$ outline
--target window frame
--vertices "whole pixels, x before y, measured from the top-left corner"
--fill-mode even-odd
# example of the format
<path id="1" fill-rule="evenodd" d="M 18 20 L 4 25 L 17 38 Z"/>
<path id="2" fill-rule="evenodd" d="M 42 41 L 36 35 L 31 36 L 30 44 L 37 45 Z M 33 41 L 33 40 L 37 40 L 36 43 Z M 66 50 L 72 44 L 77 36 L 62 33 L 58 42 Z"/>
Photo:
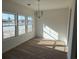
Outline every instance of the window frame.
<path id="1" fill-rule="evenodd" d="M 33 17 L 31 16 L 27 16 L 27 32 L 29 33 L 33 31 L 33 21 Z M 32 29 L 31 31 L 28 31 L 28 17 L 31 17 L 32 19 L 32 25 L 31 23 L 32 27 L 31 29 Z"/>
<path id="2" fill-rule="evenodd" d="M 19 36 L 25 34 L 26 32 L 26 16 L 21 14 L 17 14 L 17 25 L 18 30 L 16 31 L 18 31 L 17 35 Z M 19 34 L 19 22 L 18 18 L 20 18 L 18 16 L 24 16 L 25 18 L 25 25 L 24 23 L 25 29 L 25 33 L 21 34 Z"/>
<path id="3" fill-rule="evenodd" d="M 13 14 L 14 15 L 14 18 L 15 18 L 14 23 L 15 23 L 14 27 L 15 27 L 15 33 L 14 36 L 11 36 L 6 38 L 4 38 L 4 35 L 3 35 L 3 22 L 2 22 L 2 39 L 9 39 L 10 38 L 16 37 L 16 13 L 10 12 L 9 11 L 4 11 L 2 12 L 2 15 L 4 12 L 5 14 Z M 2 19 L 3 19 L 3 18 Z M 3 20 L 2 21 L 3 21 Z"/>
<path id="4" fill-rule="evenodd" d="M 11 14 L 14 15 L 14 23 L 16 24 L 14 26 L 15 27 L 15 33 L 14 33 L 14 36 L 11 36 L 6 38 L 4 38 L 4 35 L 3 35 L 3 22 L 2 22 L 2 39 L 10 39 L 11 38 L 17 37 L 21 35 L 23 35 L 27 33 L 28 34 L 28 33 L 33 31 L 33 17 L 31 16 L 30 17 L 32 17 L 32 24 L 31 25 L 32 25 L 32 31 L 30 31 L 28 32 L 28 18 L 29 16 L 27 16 L 22 14 L 16 13 L 15 12 L 10 12 L 10 11 L 2 11 L 2 15 L 4 12 L 5 14 Z M 25 33 L 22 34 L 19 34 L 19 28 L 18 27 L 20 26 L 18 25 L 18 16 L 24 16 L 25 17 L 25 23 L 24 26 L 25 26 Z M 4 21 L 2 20 L 2 21 Z"/>

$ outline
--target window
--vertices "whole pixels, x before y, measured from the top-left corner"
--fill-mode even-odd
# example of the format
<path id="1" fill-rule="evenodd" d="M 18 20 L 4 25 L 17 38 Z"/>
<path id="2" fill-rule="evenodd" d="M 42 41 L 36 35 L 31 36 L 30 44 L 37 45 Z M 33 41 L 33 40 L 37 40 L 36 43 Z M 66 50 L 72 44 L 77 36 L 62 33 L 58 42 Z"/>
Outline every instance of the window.
<path id="1" fill-rule="evenodd" d="M 26 31 L 26 29 L 27 27 L 27 31 L 30 32 L 32 31 L 32 17 L 30 16 L 27 17 L 27 21 L 26 18 L 26 17 L 21 15 L 17 15 L 9 13 L 2 13 L 2 24 L 3 32 L 2 30 L 3 34 L 3 39 L 15 36 L 16 34 L 16 36 L 19 35 L 24 34 Z M 16 19 L 16 16 L 18 16 L 18 19 Z"/>
<path id="2" fill-rule="evenodd" d="M 28 16 L 28 24 L 27 29 L 28 27 L 28 32 L 31 32 L 32 30 L 32 17 L 30 16 Z"/>
<path id="3" fill-rule="evenodd" d="M 18 18 L 18 34 L 20 35 L 25 33 L 25 16 L 23 16 L 19 15 Z"/>
<path id="4" fill-rule="evenodd" d="M 15 15 L 14 14 L 2 13 L 2 22 L 3 34 L 3 39 L 15 36 Z"/>

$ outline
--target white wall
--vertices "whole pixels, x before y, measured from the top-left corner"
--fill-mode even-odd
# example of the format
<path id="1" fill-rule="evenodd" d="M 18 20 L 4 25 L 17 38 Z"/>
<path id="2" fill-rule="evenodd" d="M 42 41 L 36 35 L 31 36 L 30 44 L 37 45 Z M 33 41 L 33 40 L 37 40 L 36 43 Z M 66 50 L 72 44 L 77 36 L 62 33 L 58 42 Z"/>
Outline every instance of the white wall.
<path id="1" fill-rule="evenodd" d="M 33 18 L 33 31 L 29 33 L 26 33 L 22 35 L 15 37 L 4 39 L 3 38 L 2 45 L 2 49 L 3 53 L 7 51 L 12 48 L 13 48 L 22 43 L 34 37 L 35 37 L 35 25 L 34 21 L 35 23 L 34 17 L 33 13 L 34 15 L 34 11 L 33 10 L 26 7 L 13 2 L 10 0 L 3 0 L 3 5 L 2 6 L 3 12 L 8 11 L 9 12 L 21 14 L 27 16 L 32 16 Z"/>
<path id="2" fill-rule="evenodd" d="M 43 35 L 43 24 L 47 25 L 48 27 L 57 32 L 58 32 L 59 36 L 58 34 L 58 40 L 64 40 L 66 43 L 67 39 L 67 31 L 68 27 L 67 29 L 69 17 L 69 9 L 67 8 L 60 8 L 62 9 L 49 10 L 45 10 L 43 16 L 39 19 L 36 20 L 36 33 L 37 37 L 42 37 Z"/>

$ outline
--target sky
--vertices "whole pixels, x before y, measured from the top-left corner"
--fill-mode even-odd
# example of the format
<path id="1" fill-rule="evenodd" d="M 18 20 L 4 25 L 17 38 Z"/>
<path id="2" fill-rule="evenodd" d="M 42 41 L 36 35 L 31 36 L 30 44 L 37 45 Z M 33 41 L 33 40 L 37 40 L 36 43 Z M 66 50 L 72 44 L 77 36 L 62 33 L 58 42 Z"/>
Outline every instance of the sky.
<path id="1" fill-rule="evenodd" d="M 2 16 L 3 19 L 8 20 L 10 17 L 11 20 L 15 19 L 15 15 L 13 14 L 9 14 L 3 13 Z M 20 16 L 19 14 L 18 19 L 21 20 L 25 19 L 25 16 Z"/>
<path id="2" fill-rule="evenodd" d="M 2 13 L 2 19 L 8 20 L 10 17 L 10 21 L 11 20 L 15 19 L 15 15 L 14 14 L 10 14 Z M 18 18 L 18 20 L 25 20 L 25 16 L 23 16 L 19 15 Z M 28 20 L 32 20 L 32 17 L 30 16 L 28 16 Z"/>
<path id="3" fill-rule="evenodd" d="M 15 18 L 16 17 L 12 14 L 8 14 L 2 13 L 2 19 L 8 20 L 8 18 L 11 18 L 11 20 Z"/>

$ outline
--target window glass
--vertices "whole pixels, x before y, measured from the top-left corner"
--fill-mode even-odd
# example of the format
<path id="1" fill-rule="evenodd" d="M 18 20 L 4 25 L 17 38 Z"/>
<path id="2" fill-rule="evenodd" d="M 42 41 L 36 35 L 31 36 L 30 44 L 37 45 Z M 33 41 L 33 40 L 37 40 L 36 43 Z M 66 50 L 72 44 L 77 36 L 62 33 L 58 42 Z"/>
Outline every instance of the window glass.
<path id="1" fill-rule="evenodd" d="M 3 31 L 3 37 L 4 39 L 10 37 L 15 36 L 15 15 L 14 14 L 2 13 L 2 23 L 3 27 L 2 25 Z"/>
<path id="2" fill-rule="evenodd" d="M 19 14 L 18 19 L 18 31 L 19 35 L 26 33 L 25 32 L 25 16 L 20 16 Z"/>
<path id="3" fill-rule="evenodd" d="M 28 32 L 31 32 L 32 30 L 32 17 L 30 16 L 28 16 L 28 26 L 27 26 L 28 28 Z"/>

